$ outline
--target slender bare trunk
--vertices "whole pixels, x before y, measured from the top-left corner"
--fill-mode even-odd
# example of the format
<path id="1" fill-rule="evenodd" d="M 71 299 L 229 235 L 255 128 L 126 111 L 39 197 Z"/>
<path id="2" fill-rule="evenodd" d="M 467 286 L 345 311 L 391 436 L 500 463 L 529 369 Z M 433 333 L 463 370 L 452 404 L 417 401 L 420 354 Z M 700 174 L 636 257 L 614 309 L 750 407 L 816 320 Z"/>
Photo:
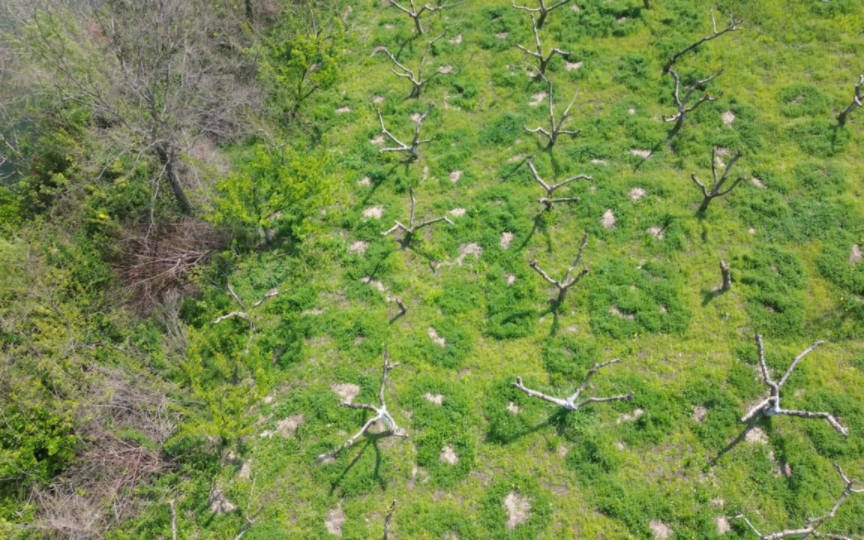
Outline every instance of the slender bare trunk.
<path id="1" fill-rule="evenodd" d="M 156 149 L 159 160 L 165 172 L 165 176 L 174 194 L 180 208 L 183 213 L 192 213 L 192 206 L 184 189 L 180 181 L 176 168 L 176 155 L 173 148 L 166 148 L 166 145 L 159 145 Z"/>

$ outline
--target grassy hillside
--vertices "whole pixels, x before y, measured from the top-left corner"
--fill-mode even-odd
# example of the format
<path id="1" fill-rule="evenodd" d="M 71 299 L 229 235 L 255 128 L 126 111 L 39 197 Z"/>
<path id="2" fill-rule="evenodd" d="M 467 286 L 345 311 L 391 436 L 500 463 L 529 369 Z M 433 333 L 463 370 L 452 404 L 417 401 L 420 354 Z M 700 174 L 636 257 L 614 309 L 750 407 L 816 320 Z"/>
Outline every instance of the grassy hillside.
<path id="1" fill-rule="evenodd" d="M 168 450 L 184 457 L 180 469 L 147 488 L 176 501 L 179 538 L 232 538 L 254 517 L 243 539 L 331 538 L 327 523 L 345 539 L 380 538 L 393 499 L 392 539 L 651 539 L 757 538 L 735 516 L 744 512 L 763 533 L 796 527 L 827 511 L 845 487 L 831 464 L 837 461 L 851 477 L 864 477 L 864 264 L 851 257 L 854 245 L 864 245 L 864 109 L 840 126 L 835 116 L 850 103 L 864 57 L 864 6 L 851 0 L 731 1 L 715 8 L 719 27 L 725 27 L 729 8 L 745 20 L 740 29 L 701 46 L 675 63 L 685 84 L 725 69 L 707 88 L 717 98 L 689 114 L 679 134 L 671 134 L 673 78 L 661 72 L 669 55 L 711 32 L 709 5 L 687 0 L 655 0 L 647 11 L 638 0 L 575 0 L 551 13 L 540 33 L 545 50 L 564 49 L 549 66 L 557 118 L 578 91 L 566 128 L 580 131 L 548 149 L 543 139 L 522 129 L 548 125 L 548 86 L 527 73 L 528 57 L 514 46 L 533 42 L 529 15 L 500 0 L 471 0 L 422 17 L 427 33 L 418 37 L 411 18 L 380 1 L 351 3 L 344 79 L 305 106 L 304 115 L 319 128 L 314 135 L 296 133 L 294 142 L 325 146 L 340 179 L 334 203 L 315 217 L 305 242 L 251 252 L 227 252 L 197 277 L 203 295 L 180 301 L 177 308 L 186 335 L 185 357 L 173 356 L 155 325 L 146 337 L 155 367 L 172 374 L 192 400 L 213 406 L 212 422 L 241 439 L 211 459 L 191 448 L 192 427 L 168 442 Z M 846 440 L 822 420 L 777 417 L 748 426 L 738 419 L 765 394 L 753 333 L 764 334 L 767 362 L 778 378 L 795 357 L 817 339 L 827 342 L 804 359 L 783 389 L 784 407 L 832 412 L 850 429 Z M 318 459 L 357 431 L 370 413 L 336 406 L 346 393 L 376 405 L 385 348 L 400 366 L 391 371 L 386 404 L 408 438 L 389 437 L 380 429 L 323 463 Z M 585 397 L 634 392 L 633 400 L 594 404 L 568 414 L 511 387 L 519 375 L 529 387 L 562 397 L 578 386 L 594 363 L 623 358 L 594 376 Z M 744 151 L 729 177 L 746 179 L 699 215 L 701 195 L 689 176 L 710 180 L 712 146 L 723 162 Z M 387 47 L 407 68 L 417 68 L 428 41 L 447 31 L 429 52 L 427 72 L 445 65 L 457 73 L 433 78 L 419 99 L 409 97 L 410 83 L 390 73 L 391 60 L 376 47 Z M 111 538 L 170 538 L 170 508 L 161 501 L 112 531 Z M 382 146 L 376 108 L 393 135 L 407 142 L 413 134 L 413 116 L 435 101 L 423 125 L 419 159 L 378 151 Z M 556 280 L 573 264 L 586 231 L 585 276 L 558 306 L 556 291 L 528 266 L 533 259 Z M 530 157 L 547 183 L 588 174 L 555 194 L 581 199 L 544 212 L 527 161 Z M 864 497 L 852 496 L 824 530 L 864 536 Z M 409 186 L 414 188 L 418 219 L 450 217 L 410 237 L 379 233 L 409 219 Z M 252 309 L 254 326 L 239 318 L 211 321 L 239 308 L 225 287 L 223 271 L 247 308 L 275 286 L 283 292 Z M 732 291 L 719 293 L 721 258 L 732 266 Z M 237 508 L 213 514 L 214 491 Z M 528 519 L 513 527 L 504 499 Z M 253 149 L 237 148 L 234 163 L 250 159 Z M 396 296 L 409 308 L 400 315 Z"/>

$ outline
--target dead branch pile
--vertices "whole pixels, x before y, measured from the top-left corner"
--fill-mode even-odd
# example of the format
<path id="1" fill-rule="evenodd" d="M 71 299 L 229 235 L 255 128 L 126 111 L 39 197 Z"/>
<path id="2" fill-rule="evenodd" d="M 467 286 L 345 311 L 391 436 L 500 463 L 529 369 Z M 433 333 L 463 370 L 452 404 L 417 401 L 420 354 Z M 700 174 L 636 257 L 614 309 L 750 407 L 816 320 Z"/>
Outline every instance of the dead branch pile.
<path id="1" fill-rule="evenodd" d="M 118 275 L 127 285 L 136 307 L 143 311 L 148 311 L 163 302 L 169 292 L 178 291 L 185 293 L 193 292 L 188 280 L 191 271 L 209 260 L 215 252 L 228 243 L 228 237 L 210 224 L 189 219 L 153 226 L 141 225 L 122 232 L 117 252 L 110 258 Z"/>
<path id="2" fill-rule="evenodd" d="M 81 413 L 91 418 L 80 429 L 82 449 L 72 466 L 45 487 L 34 487 L 30 496 L 38 506 L 37 519 L 33 527 L 49 531 L 57 537 L 73 540 L 101 539 L 108 528 L 139 513 L 150 501 L 135 493 L 138 488 L 151 482 L 158 476 L 175 467 L 160 448 L 174 432 L 176 420 L 169 410 L 169 400 L 165 392 L 151 381 L 116 370 L 98 367 L 101 383 L 93 389 L 93 394 L 102 395 Z M 122 430 L 133 431 L 147 439 L 147 444 L 135 437 L 121 437 Z"/>

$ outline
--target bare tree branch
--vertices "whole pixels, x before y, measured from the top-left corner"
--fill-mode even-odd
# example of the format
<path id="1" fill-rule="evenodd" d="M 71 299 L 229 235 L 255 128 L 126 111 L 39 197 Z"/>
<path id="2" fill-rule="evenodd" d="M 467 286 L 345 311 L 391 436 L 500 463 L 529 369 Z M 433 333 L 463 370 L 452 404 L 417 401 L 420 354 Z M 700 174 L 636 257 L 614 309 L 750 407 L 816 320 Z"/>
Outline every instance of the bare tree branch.
<path id="1" fill-rule="evenodd" d="M 559 294 L 556 302 L 559 306 L 564 301 L 567 291 L 581 280 L 581 278 L 589 272 L 589 268 L 584 268 L 575 276 L 571 278 L 571 274 L 581 261 L 582 255 L 587 242 L 588 234 L 589 233 L 585 232 L 582 240 L 576 260 L 567 271 L 563 279 L 559 281 L 552 278 L 537 264 L 536 259 L 528 264 L 549 283 L 559 289 Z"/>
<path id="2" fill-rule="evenodd" d="M 384 362 L 382 380 L 379 392 L 379 397 L 380 407 L 370 404 L 359 404 L 342 401 L 338 405 L 355 409 L 367 409 L 375 412 L 376 416 L 369 418 L 357 433 L 348 439 L 347 441 L 331 452 L 319 455 L 319 460 L 322 461 L 332 458 L 341 451 L 351 446 L 376 422 L 381 420 L 392 436 L 407 437 L 407 432 L 398 426 L 395 420 L 386 408 L 385 393 L 389 371 L 401 364 L 398 362 L 390 364 L 389 354 L 385 348 L 384 355 Z"/>
<path id="3" fill-rule="evenodd" d="M 412 84 L 411 97 L 419 98 L 421 96 L 423 85 L 434 78 L 438 75 L 457 75 L 459 72 L 443 66 L 438 68 L 432 75 L 424 79 L 423 72 L 425 65 L 431 46 L 446 35 L 447 31 L 427 43 L 424 54 L 416 73 L 399 62 L 389 50 L 385 49 L 384 51 L 398 69 L 402 71 L 401 73 L 392 67 L 391 70 L 394 74 L 400 77 L 407 78 Z"/>
<path id="4" fill-rule="evenodd" d="M 577 403 L 576 401 L 584 391 L 593 375 L 603 368 L 612 364 L 620 362 L 622 359 L 615 359 L 604 363 L 595 363 L 577 390 L 571 396 L 564 398 L 557 398 L 528 388 L 524 386 L 521 376 L 517 376 L 517 382 L 511 384 L 512 386 L 524 392 L 528 395 L 536 398 L 556 404 L 568 410 L 574 411 L 588 404 L 612 401 L 625 400 L 631 400 L 634 394 L 632 390 L 627 394 L 605 397 L 594 397 L 585 399 Z"/>
<path id="5" fill-rule="evenodd" d="M 845 484 L 845 489 L 835 501 L 831 509 L 828 513 L 821 516 L 808 519 L 806 524 L 803 528 L 786 530 L 768 534 L 763 534 L 751 523 L 749 519 L 742 514 L 737 515 L 734 519 L 742 519 L 761 540 L 776 540 L 792 536 L 796 536 L 805 539 L 811 536 L 815 538 L 826 538 L 838 540 L 853 540 L 849 537 L 830 533 L 821 533 L 818 529 L 823 526 L 826 522 L 834 518 L 839 508 L 851 494 L 857 494 L 864 493 L 864 488 L 860 488 L 856 489 L 857 482 L 849 479 L 838 464 L 834 463 L 835 468 L 838 470 L 841 478 Z"/>
<path id="6" fill-rule="evenodd" d="M 713 33 L 699 40 L 682 50 L 672 55 L 664 66 L 663 73 L 669 72 L 674 62 L 680 57 L 704 43 L 717 38 L 727 33 L 739 30 L 739 26 L 744 20 L 734 18 L 734 13 L 730 13 L 730 24 L 724 29 L 718 32 L 717 29 L 713 9 L 710 10 L 712 23 Z M 648 8 L 648 1 L 646 0 L 646 8 Z"/>
<path id="7" fill-rule="evenodd" d="M 255 520 L 250 519 L 249 516 L 244 514 L 245 523 L 243 527 L 235 538 L 234 540 L 240 540 L 248 530 L 255 522 Z"/>
<path id="8" fill-rule="evenodd" d="M 176 515 L 175 502 L 173 499 L 168 501 L 168 504 L 170 508 L 171 516 L 172 540 L 177 540 L 177 532 Z"/>
<path id="9" fill-rule="evenodd" d="M 844 124 L 849 114 L 850 114 L 858 108 L 864 106 L 864 97 L 862 97 L 862 86 L 864 86 L 864 74 L 860 75 L 859 81 L 855 86 L 855 91 L 852 102 L 838 117 L 838 121 L 842 124 Z"/>
<path id="10" fill-rule="evenodd" d="M 556 53 L 563 56 L 571 54 L 558 48 L 553 48 L 546 57 L 544 56 L 538 30 L 538 25 L 532 12 L 531 17 L 534 37 L 535 39 L 536 52 L 534 52 L 517 43 L 515 46 L 527 54 L 536 58 L 539 63 L 538 70 L 541 75 L 544 75 L 548 64 Z"/>
<path id="11" fill-rule="evenodd" d="M 236 317 L 245 319 L 249 322 L 250 330 L 254 330 L 253 319 L 249 312 L 254 309 L 262 305 L 268 299 L 278 296 L 280 292 L 278 288 L 274 288 L 265 293 L 262 298 L 253 304 L 251 309 L 247 311 L 244 303 L 238 295 L 237 295 L 228 281 L 227 286 L 229 293 L 235 301 L 239 304 L 243 311 L 234 311 L 216 318 L 211 324 L 217 324 L 225 320 Z"/>
<path id="12" fill-rule="evenodd" d="M 391 520 L 396 506 L 397 501 L 398 500 L 394 499 L 391 504 L 385 519 L 383 540 L 389 540 Z"/>
<path id="13" fill-rule="evenodd" d="M 703 200 L 698 210 L 700 213 L 706 211 L 710 203 L 714 198 L 723 196 L 727 194 L 740 184 L 746 177 L 740 176 L 733 182 L 731 186 L 724 190 L 722 189 L 728 178 L 728 176 L 735 163 L 743 156 L 743 152 L 739 149 L 726 166 L 723 175 L 718 178 L 716 148 L 712 146 L 712 168 L 713 182 L 710 190 L 696 177 L 695 172 L 691 173 L 691 178 L 695 184 L 699 187 L 703 195 Z"/>
<path id="14" fill-rule="evenodd" d="M 398 9 L 409 15 L 414 21 L 417 32 L 421 35 L 425 34 L 420 21 L 421 16 L 425 11 L 434 12 L 457 5 L 449 1 L 441 5 L 437 6 L 424 5 L 416 9 L 414 0 L 409 0 L 411 9 L 410 10 L 400 4 L 395 0 L 390 0 L 390 3 Z"/>
<path id="15" fill-rule="evenodd" d="M 530 8 L 526 6 L 518 6 L 515 4 L 515 0 L 512 0 L 512 8 L 533 12 L 539 12 L 540 14 L 539 18 L 537 21 L 537 27 L 542 28 L 548 13 L 568 3 L 570 0 L 562 0 L 557 3 L 547 7 L 544 0 L 539 0 L 540 7 L 536 8 Z"/>
<path id="16" fill-rule="evenodd" d="M 384 124 L 380 108 L 378 110 L 378 115 L 381 126 L 382 133 L 388 136 L 398 147 L 381 148 L 378 153 L 393 152 L 407 152 L 415 159 L 419 157 L 418 148 L 421 144 L 429 143 L 432 139 L 420 140 L 420 130 L 423 122 L 435 106 L 435 102 L 430 102 L 429 106 L 426 112 L 422 114 L 416 122 L 415 127 L 415 134 L 410 146 L 395 138 L 393 134 L 387 130 Z"/>
<path id="17" fill-rule="evenodd" d="M 408 227 L 397 220 L 393 227 L 381 233 L 382 236 L 386 236 L 392 233 L 398 229 L 402 229 L 409 237 L 421 228 L 426 227 L 438 222 L 444 221 L 451 225 L 454 225 L 452 221 L 446 216 L 424 221 L 415 225 L 415 211 L 416 201 L 414 197 L 413 186 L 409 188 L 409 194 L 411 202 L 410 218 Z"/>
<path id="18" fill-rule="evenodd" d="M 546 196 L 539 199 L 537 201 L 545 205 L 545 210 L 549 210 L 553 208 L 554 203 L 559 202 L 571 202 L 580 201 L 579 197 L 561 198 L 556 199 L 552 198 L 554 191 L 576 180 L 593 180 L 593 176 L 581 175 L 569 178 L 559 183 L 550 186 L 545 181 L 541 179 L 534 165 L 532 156 L 527 162 L 535 180 L 546 190 Z"/>
<path id="19" fill-rule="evenodd" d="M 560 120 L 556 123 L 553 104 L 553 86 L 551 80 L 542 75 L 538 69 L 538 75 L 548 82 L 549 90 L 549 96 L 548 96 L 550 120 L 550 130 L 548 131 L 542 127 L 534 129 L 529 129 L 523 125 L 523 129 L 532 133 L 540 133 L 549 139 L 548 147 L 552 147 L 556 143 L 557 139 L 560 134 L 567 134 L 572 136 L 578 134 L 582 130 L 570 131 L 562 129 L 564 123 L 568 118 L 571 109 L 579 92 L 575 92 L 572 100 L 565 110 Z"/>
<path id="20" fill-rule="evenodd" d="M 740 419 L 744 423 L 757 416 L 771 417 L 780 415 L 814 419 L 824 419 L 844 437 L 848 438 L 848 429 L 841 425 L 837 418 L 826 412 L 814 412 L 782 409 L 780 401 L 780 391 L 791 375 L 797 365 L 805 356 L 824 343 L 824 341 L 817 341 L 795 358 L 779 382 L 773 381 L 765 360 L 762 336 L 757 334 L 755 338 L 758 348 L 760 366 L 765 383 L 771 389 L 771 395 L 754 407 Z"/>
<path id="21" fill-rule="evenodd" d="M 685 94 L 682 100 L 680 96 L 680 79 L 677 73 L 673 68 L 669 70 L 675 80 L 675 87 L 673 95 L 678 111 L 670 117 L 663 116 L 664 122 L 676 122 L 674 129 L 676 133 L 682 126 L 687 113 L 691 112 L 704 103 L 717 100 L 719 96 L 715 97 L 706 93 L 689 108 L 687 106 L 694 92 L 704 85 L 713 80 L 724 72 L 722 68 L 713 75 L 703 80 L 699 80 L 688 86 L 684 86 Z M 724 95 L 721 92 L 720 96 Z"/>

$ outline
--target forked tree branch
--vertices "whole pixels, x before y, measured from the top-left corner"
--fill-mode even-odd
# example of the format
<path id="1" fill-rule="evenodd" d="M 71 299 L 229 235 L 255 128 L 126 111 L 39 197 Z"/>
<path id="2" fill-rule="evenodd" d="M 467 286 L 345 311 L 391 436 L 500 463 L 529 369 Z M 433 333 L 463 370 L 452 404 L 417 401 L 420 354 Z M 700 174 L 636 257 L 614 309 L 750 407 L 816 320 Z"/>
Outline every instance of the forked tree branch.
<path id="1" fill-rule="evenodd" d="M 739 26 L 744 20 L 735 18 L 734 13 L 730 15 L 730 24 L 724 29 L 718 32 L 714 15 L 713 9 L 710 10 L 712 23 L 713 33 L 699 40 L 682 50 L 672 55 L 667 62 L 663 69 L 663 73 L 669 72 L 671 67 L 678 58 L 702 44 L 717 38 L 727 33 L 739 30 Z M 646 2 L 646 8 L 648 7 Z"/>
<path id="2" fill-rule="evenodd" d="M 420 130 L 423 122 L 435 106 L 435 102 L 430 102 L 427 111 L 420 116 L 415 125 L 415 133 L 410 146 L 397 139 L 391 132 L 387 130 L 384 124 L 380 108 L 378 110 L 378 115 L 383 135 L 387 135 L 398 147 L 381 148 L 378 153 L 393 152 L 407 152 L 414 158 L 420 157 L 417 148 L 422 144 L 429 143 L 432 139 L 420 140 Z"/>
<path id="3" fill-rule="evenodd" d="M 562 0 L 548 7 L 546 5 L 544 0 L 539 0 L 539 8 L 530 8 L 526 6 L 518 6 L 515 4 L 515 0 L 512 0 L 512 7 L 514 8 L 531 12 L 539 12 L 540 14 L 539 18 L 537 21 L 537 27 L 542 28 L 548 13 L 568 3 L 570 0 Z"/>
<path id="4" fill-rule="evenodd" d="M 587 242 L 588 234 L 589 233 L 585 232 L 582 240 L 576 260 L 573 264 L 567 271 L 563 279 L 559 281 L 552 278 L 537 264 L 536 259 L 528 264 L 549 283 L 555 286 L 560 291 L 556 302 L 559 306 L 564 301 L 567 291 L 581 280 L 581 278 L 589 272 L 589 268 L 584 268 L 575 276 L 571 278 L 571 274 L 575 268 L 579 265 Z"/>
<path id="5" fill-rule="evenodd" d="M 446 216 L 424 221 L 415 225 L 415 211 L 416 201 L 414 197 L 413 186 L 409 188 L 409 192 L 411 203 L 410 217 L 408 226 L 406 226 L 397 220 L 393 227 L 381 233 L 382 236 L 386 236 L 399 229 L 403 230 L 409 237 L 421 228 L 426 227 L 438 222 L 444 221 L 451 225 L 455 224 Z"/>
<path id="6" fill-rule="evenodd" d="M 674 129 L 676 133 L 683 125 L 684 120 L 687 114 L 706 102 L 715 101 L 719 98 L 709 95 L 707 92 L 690 107 L 687 106 L 694 92 L 704 85 L 713 80 L 722 74 L 724 70 L 722 68 L 717 72 L 708 78 L 697 81 L 688 86 L 684 86 L 685 93 L 683 98 L 679 97 L 681 88 L 680 79 L 677 73 L 673 68 L 669 70 L 675 80 L 675 87 L 673 95 L 677 109 L 676 113 L 669 117 L 663 116 L 664 122 L 676 122 Z M 721 92 L 720 96 L 724 95 Z"/>
<path id="7" fill-rule="evenodd" d="M 766 534 L 761 533 L 751 522 L 748 518 L 741 514 L 737 515 L 734 519 L 742 519 L 761 540 L 777 540 L 795 535 L 803 539 L 809 537 L 839 540 L 852 540 L 850 536 L 828 533 L 821 533 L 818 529 L 828 521 L 834 518 L 838 510 L 850 495 L 864 493 L 864 488 L 855 488 L 858 482 L 849 479 L 838 463 L 833 463 L 845 485 L 845 489 L 835 501 L 831 509 L 827 514 L 817 517 L 808 519 L 806 525 L 799 529 L 792 529 Z"/>
<path id="8" fill-rule="evenodd" d="M 757 416 L 771 417 L 780 415 L 814 419 L 824 419 L 843 436 L 848 438 L 848 430 L 832 414 L 825 412 L 816 412 L 782 409 L 780 391 L 792 374 L 794 370 L 803 358 L 815 349 L 822 345 L 825 341 L 817 341 L 795 358 L 781 379 L 777 382 L 773 381 L 765 360 L 762 336 L 757 334 L 755 338 L 758 348 L 760 367 L 765 383 L 770 389 L 770 396 L 755 406 L 741 418 L 741 422 L 747 422 Z"/>
<path id="9" fill-rule="evenodd" d="M 584 391 L 593 375 L 603 368 L 612 364 L 620 362 L 622 359 L 615 359 L 604 363 L 595 363 L 586 376 L 579 388 L 571 396 L 564 398 L 559 398 L 547 395 L 535 390 L 530 389 L 524 386 L 521 376 L 517 376 L 517 382 L 511 384 L 512 386 L 524 392 L 528 395 L 536 398 L 556 404 L 568 410 L 574 411 L 588 404 L 593 403 L 624 400 L 631 400 L 634 394 L 632 390 L 629 394 L 625 394 L 606 397 L 594 397 L 585 399 L 577 403 L 576 401 Z"/>
<path id="10" fill-rule="evenodd" d="M 447 70 L 443 67 L 439 67 L 432 75 L 424 79 L 423 72 L 425 65 L 431 46 L 446 35 L 447 31 L 427 43 L 424 54 L 421 61 L 416 74 L 411 70 L 397 60 L 393 54 L 385 48 L 384 51 L 398 69 L 402 71 L 401 73 L 391 66 L 391 71 L 396 75 L 408 79 L 412 84 L 411 97 L 419 98 L 421 96 L 423 85 L 438 75 L 454 75 L 459 74 L 451 69 Z"/>
<path id="11" fill-rule="evenodd" d="M 551 210 L 556 202 L 571 202 L 580 201 L 579 197 L 559 198 L 553 198 L 554 191 L 574 181 L 582 179 L 585 180 L 593 180 L 593 177 L 586 175 L 580 175 L 569 178 L 557 184 L 551 185 L 547 184 L 539 175 L 534 165 L 532 156 L 527 162 L 530 169 L 536 182 L 540 184 L 546 192 L 546 196 L 538 199 L 538 202 L 544 204 L 546 210 Z"/>
<path id="12" fill-rule="evenodd" d="M 523 125 L 523 129 L 532 133 L 540 133 L 549 139 L 548 148 L 554 146 L 560 134 L 567 134 L 572 136 L 581 132 L 581 130 L 571 131 L 562 129 L 564 122 L 568 119 L 570 111 L 578 95 L 578 89 L 574 94 L 573 98 L 565 110 L 560 120 L 556 122 L 553 103 L 553 86 L 551 80 L 546 78 L 538 69 L 538 75 L 548 82 L 549 90 L 548 100 L 549 104 L 550 128 L 548 131 L 542 127 L 538 127 L 535 129 L 529 129 Z"/>
<path id="13" fill-rule="evenodd" d="M 544 56 L 542 47 L 538 31 L 538 25 L 532 12 L 531 17 L 534 37 L 535 39 L 536 52 L 534 52 L 517 43 L 515 46 L 527 54 L 536 58 L 539 63 L 538 70 L 541 75 L 544 75 L 547 67 L 552 58 L 557 54 L 564 56 L 571 54 L 558 48 L 553 48 L 548 55 Z"/>
<path id="14" fill-rule="evenodd" d="M 268 299 L 278 296 L 280 292 L 277 288 L 273 288 L 263 295 L 263 297 L 252 305 L 251 309 L 247 310 L 246 306 L 240 297 L 236 293 L 228 281 L 227 286 L 229 293 L 232 297 L 240 306 L 243 311 L 234 311 L 216 318 L 211 324 L 217 324 L 225 320 L 236 317 L 246 319 L 249 323 L 250 329 L 254 329 L 253 321 L 250 314 L 252 310 L 262 305 Z"/>
<path id="15" fill-rule="evenodd" d="M 433 12 L 458 5 L 450 2 L 437 6 L 424 5 L 416 9 L 414 0 L 409 0 L 411 9 L 410 10 L 400 4 L 395 0 L 390 0 L 390 3 L 397 8 L 410 16 L 414 21 L 417 32 L 421 35 L 424 33 L 420 20 L 421 15 L 426 11 Z"/>
<path id="16" fill-rule="evenodd" d="M 398 500 L 394 499 L 389 507 L 388 512 L 385 518 L 384 529 L 384 533 L 383 540 L 389 540 L 391 520 L 394 512 L 397 501 Z"/>
<path id="17" fill-rule="evenodd" d="M 331 452 L 319 455 L 319 461 L 324 461 L 333 457 L 341 451 L 353 445 L 360 437 L 364 435 L 373 424 L 380 420 L 391 434 L 398 437 L 408 437 L 407 432 L 398 426 L 395 420 L 389 412 L 386 406 L 385 393 L 389 371 L 401 364 L 398 362 L 390 364 L 389 352 L 385 349 L 384 354 L 384 360 L 382 380 L 378 395 L 379 399 L 380 407 L 370 404 L 358 404 L 345 401 L 341 401 L 338 405 L 355 409 L 365 409 L 373 411 L 376 415 L 367 420 L 358 432 L 341 445 Z"/>
<path id="18" fill-rule="evenodd" d="M 718 177 L 716 153 L 716 148 L 712 146 L 712 170 L 713 182 L 710 190 L 696 177 L 695 172 L 691 173 L 691 179 L 700 189 L 703 195 L 703 200 L 697 212 L 705 212 L 713 199 L 727 194 L 740 184 L 746 177 L 740 176 L 733 182 L 731 186 L 724 190 L 722 189 L 728 179 L 728 176 L 735 163 L 743 156 L 743 152 L 739 149 L 726 166 L 723 175 Z"/>
<path id="19" fill-rule="evenodd" d="M 838 121 L 842 124 L 845 123 L 847 116 L 858 108 L 864 106 L 864 97 L 862 97 L 862 86 L 864 86 L 864 73 L 859 77 L 859 81 L 855 86 L 855 91 L 852 102 L 838 117 Z"/>

